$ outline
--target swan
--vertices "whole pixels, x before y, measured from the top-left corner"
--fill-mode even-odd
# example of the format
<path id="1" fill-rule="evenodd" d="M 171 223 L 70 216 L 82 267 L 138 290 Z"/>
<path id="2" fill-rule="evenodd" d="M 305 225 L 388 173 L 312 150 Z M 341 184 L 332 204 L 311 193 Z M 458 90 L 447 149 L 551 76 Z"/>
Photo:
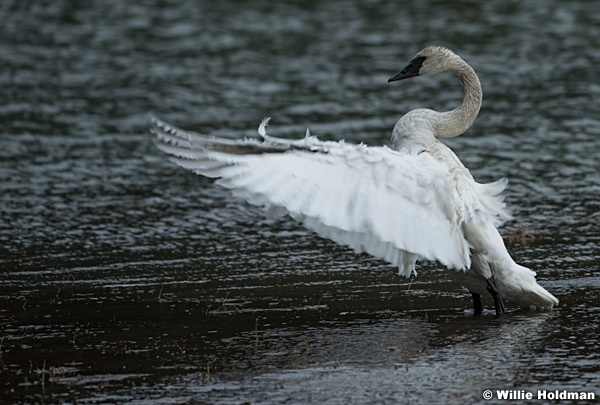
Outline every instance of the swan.
<path id="1" fill-rule="evenodd" d="M 476 72 L 461 58 L 449 49 L 441 46 L 428 46 L 417 53 L 406 67 L 387 81 L 392 82 L 415 77 L 451 72 L 461 80 L 464 92 L 462 103 L 452 111 L 440 112 L 423 108 L 412 110 L 400 118 L 392 131 L 390 147 L 319 140 L 307 130 L 305 138 L 291 140 L 269 136 L 266 130 L 269 119 L 263 119 L 258 130 L 259 137 L 235 140 L 204 135 L 178 128 L 154 116 L 150 116 L 150 131 L 155 137 L 155 144 L 177 164 L 198 174 L 217 179 L 217 183 L 254 205 L 262 206 L 270 216 L 288 215 L 319 235 L 351 248 L 358 253 L 366 252 L 397 267 L 400 275 L 416 274 L 416 260 L 437 261 L 448 269 L 450 275 L 472 294 L 474 315 L 483 313 L 482 296 L 491 296 L 498 317 L 506 312 L 505 301 L 532 308 L 550 309 L 560 302 L 535 281 L 535 272 L 516 263 L 508 253 L 497 227 L 510 218 L 501 195 L 507 184 L 506 178 L 487 184 L 477 183 L 452 150 L 439 140 L 462 135 L 474 122 L 482 103 L 482 89 Z"/>

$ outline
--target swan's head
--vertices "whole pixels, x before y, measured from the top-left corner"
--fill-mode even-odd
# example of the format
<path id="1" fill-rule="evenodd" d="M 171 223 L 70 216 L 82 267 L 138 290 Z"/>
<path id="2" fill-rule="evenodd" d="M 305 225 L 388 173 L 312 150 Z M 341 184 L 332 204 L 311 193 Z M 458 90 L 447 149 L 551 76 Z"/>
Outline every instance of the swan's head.
<path id="1" fill-rule="evenodd" d="M 447 48 L 440 46 L 429 46 L 419 51 L 405 68 L 388 80 L 390 82 L 419 76 L 432 75 L 442 73 L 449 71 L 452 65 L 459 57 Z"/>

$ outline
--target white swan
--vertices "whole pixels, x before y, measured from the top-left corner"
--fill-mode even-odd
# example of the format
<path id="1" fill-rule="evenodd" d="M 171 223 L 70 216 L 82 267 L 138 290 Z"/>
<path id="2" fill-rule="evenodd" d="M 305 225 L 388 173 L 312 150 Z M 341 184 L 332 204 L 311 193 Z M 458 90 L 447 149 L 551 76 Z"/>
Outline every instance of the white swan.
<path id="1" fill-rule="evenodd" d="M 458 136 L 469 128 L 478 114 L 482 98 L 480 82 L 472 68 L 453 52 L 444 47 L 430 46 L 419 52 L 406 68 L 388 80 L 392 81 L 450 71 L 459 77 L 464 87 L 464 100 L 458 108 L 442 113 L 427 109 L 412 110 L 399 120 L 392 133 L 392 148 L 321 141 L 307 133 L 305 138 L 298 140 L 277 139 L 266 134 L 267 118 L 259 127 L 260 138 L 237 140 L 212 137 L 182 130 L 154 117 L 150 118 L 150 130 L 155 135 L 158 148 L 173 157 L 174 162 L 198 174 L 221 179 L 217 182 L 252 204 L 263 206 L 271 214 L 287 214 L 318 234 L 360 252 L 366 252 L 398 267 L 401 275 L 410 276 L 418 259 L 436 260 L 451 270 L 450 274 L 472 293 L 475 314 L 482 313 L 481 295 L 492 294 L 497 315 L 505 312 L 503 299 L 528 307 L 553 308 L 559 301 L 536 282 L 534 272 L 515 263 L 510 256 L 496 227 L 509 218 L 500 195 L 507 183 L 505 179 L 489 184 L 478 184 L 455 154 L 437 139 Z"/>

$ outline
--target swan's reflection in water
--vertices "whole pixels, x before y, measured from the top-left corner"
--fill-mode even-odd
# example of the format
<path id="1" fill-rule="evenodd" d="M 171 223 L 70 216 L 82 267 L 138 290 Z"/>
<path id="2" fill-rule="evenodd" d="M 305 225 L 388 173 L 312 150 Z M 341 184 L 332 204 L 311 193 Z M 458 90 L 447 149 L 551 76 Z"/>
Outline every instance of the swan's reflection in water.
<path id="1" fill-rule="evenodd" d="M 479 401 L 485 389 L 520 389 L 533 392 L 547 386 L 547 377 L 560 375 L 560 370 L 553 369 L 542 352 L 556 313 L 540 314 L 518 314 L 499 320 L 489 317 L 480 318 L 442 317 L 436 319 L 404 318 L 356 321 L 322 328 L 280 331 L 264 338 L 269 339 L 275 348 L 272 352 L 256 349 L 254 356 L 256 362 L 275 363 L 276 357 L 284 355 L 276 350 L 279 341 L 296 342 L 299 360 L 271 372 L 265 366 L 265 372 L 252 376 L 231 379 L 222 378 L 209 382 L 193 383 L 192 376 L 178 378 L 174 384 L 178 385 L 186 381 L 191 386 L 192 397 L 200 401 L 210 399 L 214 403 L 228 403 L 233 400 L 254 403 L 280 403 L 291 399 L 303 403 L 370 403 L 374 401 L 401 403 L 445 403 L 456 401 Z M 575 384 L 567 382 L 561 386 L 574 390 L 592 387 L 593 381 L 578 380 Z M 310 359 L 310 365 L 302 365 L 303 360 Z"/>

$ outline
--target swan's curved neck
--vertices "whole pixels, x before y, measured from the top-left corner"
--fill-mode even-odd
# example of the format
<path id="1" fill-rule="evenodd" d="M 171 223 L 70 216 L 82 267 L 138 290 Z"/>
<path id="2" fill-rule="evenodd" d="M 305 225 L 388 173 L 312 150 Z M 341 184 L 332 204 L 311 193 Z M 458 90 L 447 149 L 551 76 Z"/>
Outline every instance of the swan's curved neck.
<path id="1" fill-rule="evenodd" d="M 472 124 L 478 115 L 482 102 L 482 90 L 480 82 L 475 72 L 466 62 L 458 57 L 451 65 L 449 71 L 458 76 L 463 85 L 464 93 L 464 97 L 460 106 L 453 110 L 441 113 L 437 116 L 433 126 L 436 138 L 449 138 L 458 136 L 465 132 Z"/>

